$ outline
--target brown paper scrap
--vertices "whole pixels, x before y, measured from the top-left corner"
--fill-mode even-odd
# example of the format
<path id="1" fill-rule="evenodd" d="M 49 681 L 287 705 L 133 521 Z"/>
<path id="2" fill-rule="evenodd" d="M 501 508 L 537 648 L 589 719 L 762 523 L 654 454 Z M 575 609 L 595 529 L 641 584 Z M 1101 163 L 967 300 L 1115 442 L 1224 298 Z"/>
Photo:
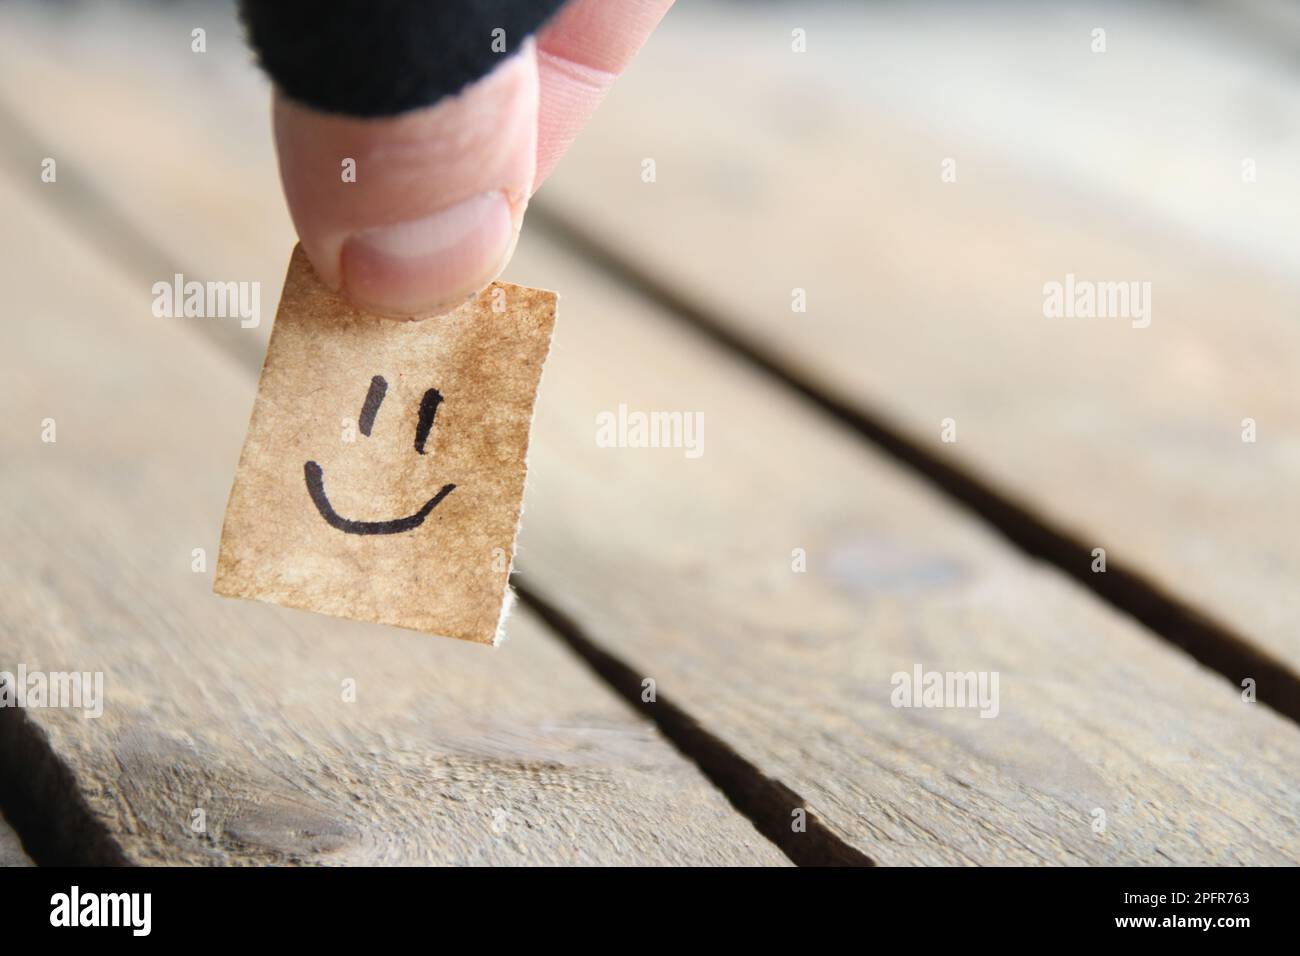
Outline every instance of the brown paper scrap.
<path id="1" fill-rule="evenodd" d="M 556 294 L 498 282 L 449 315 L 408 323 L 358 312 L 321 284 L 301 249 L 294 249 L 224 522 L 214 589 L 217 593 L 485 643 L 495 643 L 507 604 L 508 581 L 520 515 L 531 414 L 556 315 Z"/>

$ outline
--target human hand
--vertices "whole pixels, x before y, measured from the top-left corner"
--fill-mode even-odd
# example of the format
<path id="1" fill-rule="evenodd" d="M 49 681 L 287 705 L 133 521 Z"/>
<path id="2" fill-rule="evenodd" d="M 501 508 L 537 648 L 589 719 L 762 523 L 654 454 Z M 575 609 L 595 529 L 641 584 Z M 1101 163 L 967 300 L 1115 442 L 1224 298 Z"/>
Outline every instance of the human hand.
<path id="1" fill-rule="evenodd" d="M 497 277 L 511 258 L 528 202 L 670 6 L 673 0 L 439 0 L 428 5 L 401 1 L 304 4 L 273 0 L 242 0 L 251 41 L 274 82 L 274 130 L 285 196 L 303 248 L 322 280 L 361 308 L 382 314 L 407 317 L 436 314 L 453 308 Z"/>

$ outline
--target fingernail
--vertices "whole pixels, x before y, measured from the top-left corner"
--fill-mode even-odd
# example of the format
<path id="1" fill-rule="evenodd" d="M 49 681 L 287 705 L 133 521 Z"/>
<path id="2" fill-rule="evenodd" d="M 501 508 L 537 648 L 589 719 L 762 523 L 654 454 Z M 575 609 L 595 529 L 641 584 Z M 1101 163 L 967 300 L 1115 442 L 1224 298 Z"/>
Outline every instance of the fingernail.
<path id="1" fill-rule="evenodd" d="M 361 308 L 383 314 L 411 316 L 447 311 L 487 284 L 501 271 L 512 245 L 514 233 L 510 206 L 503 191 L 476 196 L 422 219 L 370 229 L 351 235 L 344 244 L 341 259 L 344 295 Z"/>

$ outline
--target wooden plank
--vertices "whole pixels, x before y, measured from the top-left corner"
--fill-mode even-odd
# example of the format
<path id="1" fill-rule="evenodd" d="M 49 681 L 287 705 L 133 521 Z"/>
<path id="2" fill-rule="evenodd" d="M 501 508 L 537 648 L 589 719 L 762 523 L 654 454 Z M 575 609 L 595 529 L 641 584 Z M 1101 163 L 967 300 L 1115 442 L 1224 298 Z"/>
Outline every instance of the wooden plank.
<path id="1" fill-rule="evenodd" d="M 199 282 L 215 277 L 208 270 L 219 267 L 203 255 L 206 234 L 230 236 L 249 230 L 251 213 L 266 243 L 290 249 L 297 238 L 279 192 L 279 178 L 270 137 L 269 87 L 258 71 L 249 67 L 247 48 L 232 9 L 205 18 L 209 53 L 190 52 L 191 16 L 178 9 L 152 16 L 110 6 L 86 7 L 73 17 L 59 18 L 37 5 L 6 8 L 6 31 L 0 31 L 0 76 L 7 82 L 31 84 L 30 95 L 5 97 L 0 104 L 53 151 L 60 180 L 45 197 L 75 210 L 88 234 L 114 236 L 107 250 L 122 264 L 151 271 L 174 269 Z M 284 277 L 284 263 L 247 256 L 240 265 L 248 271 L 227 278 L 258 283 L 262 293 L 262 321 L 257 328 L 241 329 L 238 323 L 207 323 L 200 331 L 244 361 L 260 361 Z M 46 153 L 36 154 L 38 142 L 20 143 L 10 136 L 8 157 L 21 156 L 22 168 L 10 167 L 16 177 L 35 176 Z M 126 103 L 140 95 L 151 109 L 122 109 L 116 120 L 101 109 L 104 102 Z M 87 71 L 59 69 L 52 56 L 86 64 Z M 140 144 L 155 143 L 152 161 L 140 163 Z M 199 104 L 190 97 L 219 90 L 224 92 Z M 114 231 L 129 220 L 134 230 L 127 236 Z M 190 197 L 182 207 L 170 202 L 176 194 Z M 158 83 L 157 76 L 173 76 L 182 82 Z M 87 82 L 93 82 L 98 94 L 85 96 Z M 273 197 L 268 208 L 255 207 Z"/>
<path id="2" fill-rule="evenodd" d="M 850 844 L 886 863 L 1227 862 L 1300 860 L 1299 790 L 1286 756 L 1238 791 L 1248 761 L 1299 753 L 1300 730 L 1271 712 L 1241 702 L 1238 691 L 1044 568 L 1009 551 L 1000 540 L 813 413 L 657 316 L 634 296 L 591 276 L 583 263 L 549 252 L 541 235 L 530 237 L 511 273 L 524 281 L 549 281 L 565 292 L 565 313 L 536 426 L 535 479 L 519 555 L 524 574 L 679 703 L 751 761 L 807 798 L 809 807 Z M 676 451 L 596 448 L 591 425 L 599 413 L 625 404 L 632 409 L 700 410 L 706 423 L 704 455 L 693 461 Z M 982 721 L 969 712 L 896 710 L 890 702 L 893 674 L 926 670 L 999 672 L 1003 695 L 999 718 Z M 1104 809 L 1112 827 L 1101 840 L 1087 826 L 1095 809 Z M 791 573 L 795 548 L 807 552 L 808 573 Z M 1256 826 L 1266 839 L 1246 848 Z"/>
<path id="3" fill-rule="evenodd" d="M 1080 544 L 1071 559 L 1087 574 L 1095 546 L 1166 594 L 1191 604 L 1296 672 L 1300 672 L 1300 404 L 1294 400 L 1300 353 L 1293 233 L 1300 202 L 1297 143 L 1273 134 L 1293 124 L 1289 102 L 1270 92 L 1268 105 L 1244 113 L 1225 89 L 1297 89 L 1277 63 L 1180 22 L 1175 37 L 1162 39 L 1159 16 L 1113 11 L 1110 53 L 1090 54 L 1088 18 L 1042 10 L 1029 17 L 950 9 L 941 17 L 874 7 L 732 17 L 702 8 L 675 10 L 542 192 L 537 203 L 711 315 L 793 375 L 899 433 L 912 445 L 994 487 Z M 1045 319 L 1043 286 L 1071 274 L 1083 280 L 1151 282 L 1151 326 L 1136 329 L 1128 319 Z M 791 26 L 808 29 L 808 53 L 789 52 Z M 1259 181 L 1242 183 L 1242 156 L 1258 159 Z M 640 180 L 644 158 L 656 160 L 657 182 Z M 941 163 L 955 158 L 957 182 L 943 183 Z M 806 290 L 807 313 L 791 311 L 795 288 Z M 1246 418 L 1257 423 L 1258 441 L 1242 442 Z M 956 420 L 956 442 L 943 441 L 942 421 Z M 728 49 L 726 69 L 707 51 Z"/>
<path id="4" fill-rule="evenodd" d="M 102 672 L 105 704 L 98 720 L 71 709 L 28 708 L 24 714 L 71 774 L 76 793 L 125 861 L 140 863 L 667 864 L 780 864 L 788 861 L 643 719 L 629 711 L 524 610 L 512 617 L 503 651 L 217 598 L 209 592 L 220 522 L 252 395 L 247 376 L 178 321 L 154 319 L 146 295 L 50 219 L 34 176 L 30 187 L 0 186 L 6 215 L 0 227 L 7 315 L 0 332 L 10 399 L 2 430 L 9 461 L 0 478 L 5 500 L 23 505 L 3 510 L 0 588 L 8 597 L 0 653 L 5 670 Z M 193 548 L 205 550 L 208 568 L 195 574 Z M 79 848 L 53 844 L 50 854 L 75 858 Z M 41 440 L 46 418 L 55 422 L 54 443 Z"/>
<path id="5" fill-rule="evenodd" d="M 4 817 L 0 815 L 0 867 L 28 867 L 34 865 L 24 850 L 20 838 Z"/>
<path id="6" fill-rule="evenodd" d="M 557 249 L 533 229 L 508 277 L 561 288 L 565 311 L 542 392 L 519 564 L 545 594 L 744 758 L 804 796 L 805 806 L 850 845 L 886 863 L 1053 862 L 1279 862 L 1297 860 L 1297 789 L 1290 770 L 1300 752 L 1296 727 L 1240 700 L 1235 690 L 1044 568 L 1010 553 L 1000 541 L 811 411 Z M 920 663 L 932 670 L 997 670 L 1003 691 L 999 718 L 985 721 L 966 711 L 893 708 L 891 677 Z M 676 450 L 609 449 L 594 443 L 595 416 L 622 403 L 634 409 L 699 410 L 706 416 L 705 454 L 692 461 Z M 239 235 L 179 233 L 212 274 L 241 276 L 261 257 L 281 255 L 264 240 L 279 205 L 269 193 L 253 203 Z M 180 153 L 198 178 L 220 177 L 221 154 Z M 129 184 L 139 171 L 109 169 L 104 181 Z M 791 573 L 795 547 L 808 553 L 808 572 Z M 152 199 L 185 208 L 187 189 Z M 96 149 L 92 138 L 66 141 L 72 153 Z M 1105 833 L 1092 832 L 1097 809 L 1106 813 Z M 182 120 L 157 109 L 158 127 Z"/>
<path id="7" fill-rule="evenodd" d="M 834 399 L 884 422 L 917 447 L 994 486 L 1079 544 L 1068 559 L 1090 574 L 1093 547 L 1162 592 L 1205 613 L 1280 665 L 1278 674 L 1295 690 L 1300 611 L 1292 586 L 1300 510 L 1291 478 L 1300 466 L 1300 413 L 1287 390 L 1300 365 L 1292 311 L 1294 284 L 1240 258 L 1244 242 L 1257 263 L 1280 247 L 1275 223 L 1300 207 L 1300 191 L 1288 177 L 1266 176 L 1244 193 L 1236 180 L 1219 188 L 1206 212 L 1150 171 L 1178 165 L 1179 154 L 1151 156 L 1158 143 L 1183 143 L 1182 126 L 1140 140 L 1146 156 L 1137 166 L 1112 159 L 1103 134 L 1045 136 L 1033 155 L 1040 169 L 1017 166 L 990 143 L 1013 142 L 1014 109 L 993 109 L 1024 85 L 997 43 L 1054 36 L 1034 70 L 1075 117 L 1089 115 L 1069 40 L 1082 26 L 1050 12 L 1024 22 L 965 21 L 962 30 L 989 30 L 976 45 L 892 13 L 801 12 L 800 21 L 817 38 L 811 54 L 786 55 L 787 15 L 725 20 L 685 6 L 670 16 L 537 200 L 538 211 L 555 210 L 704 309 Z M 271 249 L 293 241 L 265 128 L 265 83 L 246 63 L 236 27 L 221 18 L 209 23 L 210 54 L 194 57 L 170 18 L 135 19 L 129 32 L 114 28 L 114 11 L 94 10 L 55 30 L 39 11 L 27 10 L 5 37 L 0 76 L 25 95 L 13 108 L 54 143 L 74 128 L 95 147 L 63 156 L 78 176 L 129 207 L 137 230 L 189 275 L 201 276 L 222 260 L 198 255 L 193 221 L 230 235 L 256 206 Z M 1241 59 L 1197 60 L 1195 76 L 1176 45 L 1158 47 L 1152 25 L 1114 21 L 1168 66 L 1156 72 L 1122 58 L 1106 60 L 1107 116 L 1132 139 L 1155 122 L 1147 99 L 1125 111 L 1124 91 L 1165 75 L 1175 87 L 1207 83 L 1202 128 L 1222 129 L 1236 113 L 1215 94 Z M 1106 323 L 1060 324 L 1041 318 L 1041 284 L 1068 274 L 1152 280 L 1160 315 L 1147 330 Z M 944 96 L 966 95 L 963 107 L 942 113 L 950 135 L 933 131 L 934 96 L 898 103 L 888 96 L 926 88 L 948 76 Z M 1159 226 L 1163 220 L 1201 236 L 1229 222 L 1236 251 L 1227 261 Z M 96 85 L 105 98 L 154 104 L 154 110 L 101 110 L 67 62 L 100 62 Z M 269 255 L 248 255 L 237 278 L 261 281 L 266 302 L 275 302 L 282 274 Z M 248 360 L 260 354 L 266 323 L 251 332 L 217 324 L 205 330 Z M 1073 193 L 1042 181 L 1042 168 L 1103 171 Z M 162 85 L 115 64 L 141 54 L 183 82 Z M 1263 169 L 1286 169 L 1295 157 L 1256 131 Z M 156 163 L 139 163 L 134 143 L 147 138 L 171 144 Z M 1202 133 L 1194 173 L 1229 146 Z M 715 72 L 703 51 L 726 44 L 738 69 Z M 937 159 L 960 152 L 958 184 L 939 182 Z M 1145 204 L 1149 222 L 1132 230 L 1118 211 Z M 806 289 L 810 312 L 790 313 L 790 292 Z M 641 162 L 648 156 L 662 173 L 653 185 L 641 182 Z M 1259 423 L 1259 442 L 1240 442 L 1242 418 Z M 875 83 L 871 71 L 906 72 L 907 83 Z M 941 441 L 940 422 L 957 421 L 957 442 Z M 1241 663 L 1230 645 L 1233 675 L 1263 677 Z M 954 81 L 957 66 L 982 82 Z M 1264 62 L 1253 82 L 1271 77 Z"/>

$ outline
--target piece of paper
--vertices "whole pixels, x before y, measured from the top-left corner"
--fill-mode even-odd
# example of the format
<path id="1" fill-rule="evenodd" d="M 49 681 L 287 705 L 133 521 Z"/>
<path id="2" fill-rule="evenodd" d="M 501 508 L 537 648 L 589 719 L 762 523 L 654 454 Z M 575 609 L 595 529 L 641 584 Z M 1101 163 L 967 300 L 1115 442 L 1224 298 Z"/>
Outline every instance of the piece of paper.
<path id="1" fill-rule="evenodd" d="M 361 313 L 323 286 L 300 248 L 295 248 L 270 339 L 248 431 L 225 516 L 214 588 L 217 593 L 484 643 L 496 643 L 505 609 L 526 471 L 526 456 L 534 402 L 556 315 L 556 294 L 498 282 L 447 316 L 406 322 Z"/>

